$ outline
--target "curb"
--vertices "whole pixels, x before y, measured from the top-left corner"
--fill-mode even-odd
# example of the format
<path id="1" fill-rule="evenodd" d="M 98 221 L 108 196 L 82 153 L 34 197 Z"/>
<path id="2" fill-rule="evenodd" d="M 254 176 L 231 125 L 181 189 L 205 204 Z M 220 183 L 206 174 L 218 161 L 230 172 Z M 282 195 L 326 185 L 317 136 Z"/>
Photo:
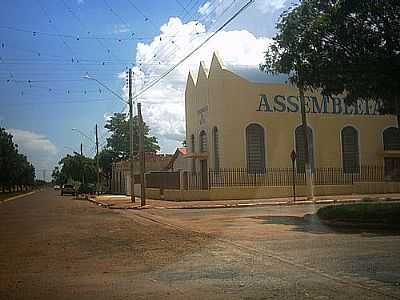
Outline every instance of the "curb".
<path id="1" fill-rule="evenodd" d="M 124 207 L 114 206 L 111 204 L 109 204 L 103 203 L 92 198 L 89 197 L 85 199 L 89 200 L 88 201 L 93 203 L 101 207 L 111 209 L 130 210 L 139 210 L 151 208 L 165 208 L 163 207 L 153 207 L 149 205 L 146 205 L 142 207 L 141 206 L 129 207 Z"/>
<path id="2" fill-rule="evenodd" d="M 31 195 L 37 192 L 38 191 L 33 191 L 29 192 L 19 195 L 4 199 L 5 200 L 0 200 L 0 203 L 4 203 L 9 201 L 16 200 L 16 199 Z"/>
<path id="3" fill-rule="evenodd" d="M 202 205 L 192 206 L 187 206 L 183 205 L 177 206 L 169 206 L 147 205 L 143 207 L 138 206 L 132 207 L 124 207 L 114 206 L 110 204 L 103 203 L 93 198 L 88 197 L 87 200 L 95 204 L 104 208 L 114 209 L 129 210 L 138 210 L 151 208 L 156 209 L 210 209 L 233 208 L 260 207 L 267 206 L 283 206 L 306 205 L 331 204 L 352 203 L 363 203 L 383 201 L 399 201 L 399 198 L 376 198 L 376 201 L 366 201 L 361 198 L 345 199 L 334 199 L 318 200 L 314 201 L 310 200 L 303 200 L 295 202 L 290 201 L 272 202 L 243 203 L 227 204 Z"/>

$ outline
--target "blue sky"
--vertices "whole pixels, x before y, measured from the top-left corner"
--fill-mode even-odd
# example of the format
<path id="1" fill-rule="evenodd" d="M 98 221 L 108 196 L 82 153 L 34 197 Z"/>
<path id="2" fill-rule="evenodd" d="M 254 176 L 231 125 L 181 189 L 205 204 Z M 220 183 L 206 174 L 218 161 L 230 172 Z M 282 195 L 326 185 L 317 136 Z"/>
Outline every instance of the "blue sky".
<path id="1" fill-rule="evenodd" d="M 94 145 L 71 128 L 77 128 L 94 138 L 94 127 L 97 122 L 100 129 L 101 144 L 105 145 L 106 131 L 104 127 L 107 116 L 124 110 L 124 104 L 95 82 L 81 78 L 88 74 L 98 79 L 123 96 L 126 92 L 122 75 L 126 68 L 133 67 L 137 76 L 135 83 L 138 89 L 159 76 L 204 39 L 241 7 L 247 1 L 211 0 L 173 0 L 163 1 L 117 0 L 2 0 L 0 15 L 0 126 L 8 128 L 13 133 L 21 151 L 27 154 L 38 170 L 47 169 L 47 177 L 60 158 L 73 149 L 78 150 L 82 140 L 85 155 L 94 155 Z M 188 71 L 202 60 L 211 59 L 212 50 L 221 51 L 230 63 L 257 65 L 262 58 L 262 54 L 274 32 L 274 24 L 281 12 L 290 3 L 284 0 L 258 0 L 219 35 L 200 53 L 141 98 L 145 119 L 160 142 L 162 152 L 169 153 L 184 139 L 184 82 Z M 37 172 L 40 179 L 43 172 Z"/>

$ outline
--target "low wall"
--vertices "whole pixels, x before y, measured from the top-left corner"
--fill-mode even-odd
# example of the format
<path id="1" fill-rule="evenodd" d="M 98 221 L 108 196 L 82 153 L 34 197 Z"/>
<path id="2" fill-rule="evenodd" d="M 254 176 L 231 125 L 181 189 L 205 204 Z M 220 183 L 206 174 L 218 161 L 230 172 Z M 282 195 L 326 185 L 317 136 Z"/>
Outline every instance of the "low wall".
<path id="1" fill-rule="evenodd" d="M 168 189 L 164 190 L 164 198 L 165 200 L 176 201 L 186 201 L 205 200 L 210 200 L 210 191 L 208 190 L 173 190 L 171 189 L 167 190 Z"/>
<path id="2" fill-rule="evenodd" d="M 340 195 L 349 195 L 353 194 L 353 186 L 351 185 L 315 185 L 314 188 L 314 195 L 317 196 L 321 196 Z"/>
<path id="3" fill-rule="evenodd" d="M 257 199 L 280 198 L 293 197 L 293 192 L 292 187 L 288 186 L 279 186 L 275 187 L 236 187 L 214 188 L 210 189 L 210 200 L 221 200 L 230 199 L 234 200 L 249 199 Z M 304 196 L 306 193 L 306 186 L 296 186 L 296 196 Z"/>
<path id="4" fill-rule="evenodd" d="M 146 188 L 146 198 L 153 199 L 162 199 L 160 191 L 160 189 L 156 188 Z"/>
<path id="5" fill-rule="evenodd" d="M 233 200 L 256 199 L 285 198 L 293 196 L 293 191 L 291 186 L 278 186 L 274 187 L 268 186 L 261 186 L 259 187 L 230 187 L 212 188 L 209 190 L 164 190 L 164 199 L 174 201 L 214 200 Z M 362 194 L 396 193 L 400 192 L 400 182 L 357 182 L 352 185 L 314 185 L 314 196 L 320 196 Z M 296 196 L 306 196 L 307 192 L 305 184 L 300 186 L 296 186 Z"/>
<path id="6" fill-rule="evenodd" d="M 367 194 L 386 193 L 396 193 L 400 192 L 400 182 L 357 182 L 355 183 L 354 184 L 354 193 L 359 194 Z"/>

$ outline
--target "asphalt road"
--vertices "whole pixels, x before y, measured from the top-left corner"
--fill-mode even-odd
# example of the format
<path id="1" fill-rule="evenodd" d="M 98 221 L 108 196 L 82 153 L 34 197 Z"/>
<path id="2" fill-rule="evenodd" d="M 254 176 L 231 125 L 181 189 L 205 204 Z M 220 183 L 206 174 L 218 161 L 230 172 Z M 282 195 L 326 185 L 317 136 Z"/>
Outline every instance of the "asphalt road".
<path id="1" fill-rule="evenodd" d="M 400 235 L 394 232 L 334 231 L 321 225 L 312 217 L 303 217 L 315 211 L 316 207 L 271 207 L 243 209 L 193 210 L 172 210 L 118 211 L 98 207 L 91 203 L 57 195 L 54 191 L 47 191 L 0 204 L 0 299 L 400 299 Z"/>

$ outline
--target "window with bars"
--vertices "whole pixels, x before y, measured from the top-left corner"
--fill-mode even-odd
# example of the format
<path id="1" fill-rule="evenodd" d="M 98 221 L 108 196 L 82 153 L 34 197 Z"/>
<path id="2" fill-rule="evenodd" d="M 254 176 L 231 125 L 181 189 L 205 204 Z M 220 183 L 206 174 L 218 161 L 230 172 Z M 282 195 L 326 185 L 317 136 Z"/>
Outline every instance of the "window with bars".
<path id="1" fill-rule="evenodd" d="M 207 152 L 207 135 L 205 131 L 203 130 L 200 132 L 199 139 L 200 152 Z"/>
<path id="2" fill-rule="evenodd" d="M 341 132 L 342 149 L 342 153 L 343 173 L 358 173 L 360 168 L 359 165 L 359 153 L 358 132 L 354 127 L 348 126 L 343 128 Z"/>
<path id="3" fill-rule="evenodd" d="M 219 135 L 217 127 L 214 127 L 213 130 L 213 135 L 214 155 L 214 168 L 215 170 L 219 170 L 220 166 L 219 159 Z"/>
<path id="4" fill-rule="evenodd" d="M 389 127 L 383 131 L 383 138 L 384 150 L 400 150 L 400 129 L 395 127 Z M 384 166 L 385 178 L 392 180 L 400 180 L 400 158 L 394 157 L 384 157 Z"/>
<path id="5" fill-rule="evenodd" d="M 191 151 L 194 155 L 195 151 L 195 137 L 193 133 L 191 136 Z M 190 159 L 192 160 L 192 167 L 191 165 L 192 172 L 195 172 L 196 170 L 196 163 L 194 158 Z"/>
<path id="6" fill-rule="evenodd" d="M 191 138 L 191 152 L 194 153 L 195 153 L 195 137 L 192 133 Z"/>
<path id="7" fill-rule="evenodd" d="M 392 127 L 385 129 L 383 133 L 383 138 L 384 150 L 400 150 L 400 129 L 395 127 Z"/>
<path id="8" fill-rule="evenodd" d="M 248 172 L 252 173 L 256 173 L 265 172 L 266 165 L 265 158 L 265 140 L 264 131 L 263 127 L 257 124 L 249 124 L 246 129 L 246 146 L 247 162 L 247 166 Z"/>
<path id="9" fill-rule="evenodd" d="M 304 173 L 305 171 L 305 141 L 304 134 L 303 125 L 299 125 L 295 130 L 296 162 L 297 172 L 300 173 Z M 313 141 L 313 135 L 311 127 L 307 127 L 308 149 L 309 156 L 310 160 L 311 170 L 314 170 L 315 166 L 314 164 Z"/>

